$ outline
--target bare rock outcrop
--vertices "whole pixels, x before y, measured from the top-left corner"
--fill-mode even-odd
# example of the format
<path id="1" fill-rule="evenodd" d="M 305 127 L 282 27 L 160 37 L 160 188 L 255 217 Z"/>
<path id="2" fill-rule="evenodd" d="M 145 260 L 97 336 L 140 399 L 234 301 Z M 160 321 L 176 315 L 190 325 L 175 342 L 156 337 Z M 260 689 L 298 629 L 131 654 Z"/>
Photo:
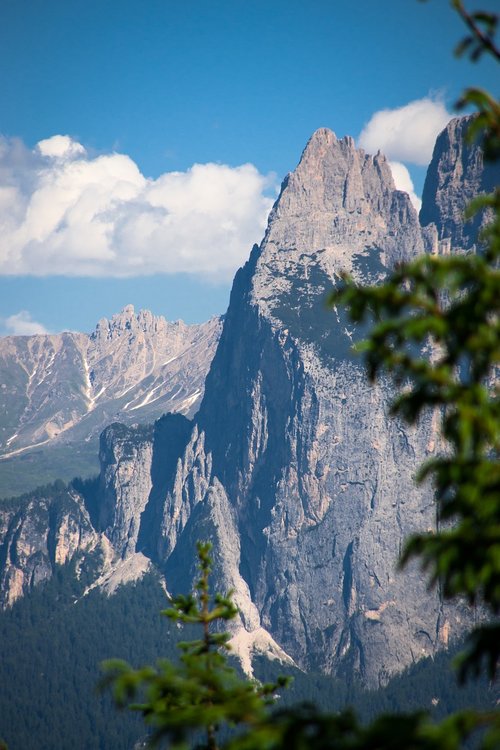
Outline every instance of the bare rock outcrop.
<path id="1" fill-rule="evenodd" d="M 0 505 L 0 607 L 10 606 L 19 598 L 41 583 L 52 577 L 55 568 L 99 549 L 102 538 L 93 527 L 82 497 L 73 490 L 68 490 L 62 486 L 39 491 L 36 495 L 20 501 L 8 501 Z"/>
<path id="2" fill-rule="evenodd" d="M 428 170 L 423 191 L 420 219 L 427 232 L 434 230 L 442 252 L 473 250 L 478 248 L 478 234 L 489 219 L 487 213 L 481 212 L 468 221 L 464 221 L 464 211 L 472 199 L 482 193 L 491 193 L 500 183 L 500 166 L 496 163 L 485 164 L 482 152 L 478 145 L 467 141 L 467 130 L 473 119 L 473 115 L 466 117 L 452 119 L 438 137 L 435 146 L 431 163 Z"/>
<path id="3" fill-rule="evenodd" d="M 206 389 L 190 442 L 179 462 L 179 471 L 168 492 L 174 519 L 184 517 L 184 524 L 163 525 L 161 534 L 171 539 L 163 549 L 168 586 L 176 588 L 182 566 L 175 561 L 193 553 L 194 538 L 209 536 L 219 545 L 236 525 L 239 539 L 231 566 L 243 580 L 231 579 L 238 593 L 247 587 L 262 626 L 300 667 L 338 673 L 355 673 L 369 685 L 383 684 L 391 674 L 446 645 L 448 637 L 459 635 L 474 616 L 460 605 L 444 606 L 437 590 L 431 592 L 417 567 L 398 572 L 396 562 L 404 540 L 413 531 L 434 528 L 435 518 L 431 487 L 416 487 L 413 480 L 418 465 L 436 450 L 435 429 L 431 413 L 413 429 L 388 415 L 393 388 L 382 380 L 375 388 L 368 384 L 361 363 L 352 355 L 352 343 L 363 334 L 348 323 L 341 310 L 325 311 L 323 299 L 345 269 L 361 281 L 380 280 L 394 264 L 424 252 L 424 241 L 416 212 L 406 194 L 396 190 L 384 156 L 371 157 L 356 149 L 351 138 L 340 139 L 324 128 L 312 136 L 295 172 L 287 177 L 271 214 L 265 238 L 236 277 L 220 343 L 206 381 Z M 215 504 L 227 510 L 215 513 Z"/>

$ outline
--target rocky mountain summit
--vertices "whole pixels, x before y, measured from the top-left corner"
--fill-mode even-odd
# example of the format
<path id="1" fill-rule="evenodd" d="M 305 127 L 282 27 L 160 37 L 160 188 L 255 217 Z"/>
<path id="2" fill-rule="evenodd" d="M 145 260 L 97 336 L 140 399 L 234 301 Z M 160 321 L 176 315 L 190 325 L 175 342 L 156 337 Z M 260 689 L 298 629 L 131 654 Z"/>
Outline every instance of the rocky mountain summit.
<path id="1" fill-rule="evenodd" d="M 341 309 L 325 310 L 324 297 L 346 269 L 362 282 L 381 279 L 394 264 L 425 252 L 452 252 L 458 229 L 447 221 L 445 206 L 436 210 L 441 189 L 425 192 L 421 216 L 432 217 L 423 229 L 407 194 L 396 190 L 385 156 L 365 154 L 349 137 L 338 139 L 331 130 L 320 129 L 312 136 L 295 171 L 286 177 L 262 242 L 236 276 L 218 347 L 208 373 L 200 408 L 192 420 L 181 414 L 167 414 L 148 429 L 113 423 L 102 433 L 100 446 L 101 476 L 70 501 L 85 509 L 98 541 L 83 533 L 80 553 L 103 548 L 96 584 L 107 590 L 154 565 L 163 573 L 170 592 L 185 591 L 192 582 L 196 539 L 210 539 L 215 547 L 217 587 L 234 590 L 240 615 L 232 640 L 248 672 L 256 649 L 305 668 L 355 676 L 374 687 L 421 657 L 433 654 L 471 625 L 475 614 L 460 603 L 444 604 L 437 589 L 429 592 L 421 571 L 415 565 L 398 572 L 396 562 L 404 540 L 410 533 L 436 527 L 432 488 L 413 484 L 416 468 L 439 448 L 434 416 L 430 413 L 413 428 L 388 415 L 393 389 L 387 380 L 371 386 L 351 346 L 364 333 L 350 324 Z M 454 203 L 464 208 L 470 192 L 483 186 L 483 171 L 467 166 L 479 164 L 478 148 L 473 145 L 462 172 L 455 168 Z M 464 153 L 449 146 L 462 126 L 453 120 L 437 142 L 433 163 L 453 165 Z M 50 535 L 39 523 L 39 535 L 47 539 L 45 559 L 53 559 L 61 526 Z M 18 566 L 14 535 L 7 533 L 13 552 L 3 552 L 4 570 Z M 34 511 L 19 507 L 17 519 L 3 520 L 4 528 L 28 523 Z M 4 603 L 14 599 L 4 571 L 1 585 Z M 102 325 L 103 350 L 107 347 L 109 327 Z M 27 590 L 32 583 L 26 576 L 20 590 Z M 128 387 L 117 373 L 120 388 Z"/>
<path id="2" fill-rule="evenodd" d="M 10 477 L 17 472 L 28 481 L 27 473 L 33 477 L 30 484 L 21 488 L 26 490 L 43 480 L 42 465 L 55 464 L 51 478 L 55 477 L 60 466 L 64 467 L 64 477 L 97 472 L 96 460 L 100 433 L 110 422 L 119 421 L 127 424 L 152 422 L 167 411 L 193 415 L 201 402 L 206 374 L 217 344 L 222 324 L 218 317 L 199 325 L 187 325 L 181 321 L 172 323 L 145 310 L 136 313 L 130 304 L 109 320 L 102 318 L 91 335 L 67 332 L 55 335 L 11 336 L 0 339 L 0 471 L 5 478 L 0 484 L 0 495 L 8 495 Z"/>
<path id="3" fill-rule="evenodd" d="M 441 242 L 441 252 L 478 249 L 478 233 L 488 220 L 488 213 L 481 212 L 465 223 L 463 214 L 464 208 L 473 198 L 481 193 L 492 193 L 500 181 L 498 164 L 485 164 L 481 149 L 467 142 L 467 130 L 474 116 L 465 117 L 453 119 L 438 137 L 424 185 L 420 215 L 420 220 L 426 233 L 430 231 L 433 236 L 434 252 Z"/>

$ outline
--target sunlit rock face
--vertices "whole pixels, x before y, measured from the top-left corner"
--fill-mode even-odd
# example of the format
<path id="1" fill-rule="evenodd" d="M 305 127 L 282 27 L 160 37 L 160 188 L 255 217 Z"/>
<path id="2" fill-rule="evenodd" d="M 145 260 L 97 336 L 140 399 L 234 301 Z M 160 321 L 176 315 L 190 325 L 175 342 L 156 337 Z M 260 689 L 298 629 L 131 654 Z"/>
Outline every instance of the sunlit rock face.
<path id="1" fill-rule="evenodd" d="M 100 444 L 100 458 L 102 469 L 100 476 L 100 488 L 99 527 L 104 531 L 118 554 L 124 558 L 135 551 L 139 532 L 139 522 L 152 488 L 151 471 L 153 446 L 152 442 L 153 428 L 130 429 L 121 424 L 113 424 L 102 433 Z"/>
<path id="2" fill-rule="evenodd" d="M 374 687 L 422 656 L 433 654 L 472 623 L 473 615 L 464 605 L 443 605 L 437 589 L 429 592 L 423 574 L 413 565 L 400 572 L 396 563 L 405 540 L 412 532 L 435 529 L 435 509 L 431 487 L 414 485 L 417 466 L 440 450 L 434 414 L 428 414 L 413 428 L 388 415 L 393 388 L 384 378 L 372 386 L 351 347 L 364 333 L 350 323 L 342 309 L 326 309 L 325 297 L 346 270 L 362 283 L 380 281 L 395 264 L 423 253 L 448 251 L 441 243 L 441 222 L 422 227 L 407 194 L 396 190 L 385 157 L 357 150 L 351 138 L 338 139 L 330 130 L 320 129 L 312 136 L 295 171 L 286 177 L 263 240 L 236 275 L 218 346 L 207 376 L 200 408 L 192 421 L 181 413 L 165 415 L 150 428 L 112 423 L 101 436 L 101 473 L 81 528 L 99 537 L 104 568 L 95 583 L 110 592 L 121 582 L 143 574 L 150 561 L 164 573 L 169 592 L 187 591 L 195 574 L 196 540 L 213 541 L 215 584 L 222 590 L 233 589 L 240 613 L 233 626 L 233 644 L 250 674 L 252 653 L 262 652 L 304 668 L 355 676 Z M 148 368 L 147 344 L 135 363 L 126 342 L 141 321 L 126 309 L 113 326 L 103 321 L 94 334 L 102 381 L 127 391 L 130 368 Z M 465 206 L 479 157 L 473 152 L 460 178 L 465 186 L 456 204 Z M 107 373 L 106 359 L 115 349 L 122 352 L 113 374 Z M 13 519 L 0 514 L 4 539 L 12 539 Z M 40 523 L 29 542 L 37 548 L 47 543 Z M 10 578 L 34 568 L 15 564 Z M 42 507 L 28 511 L 29 518 L 45 512 Z M 3 593 L 6 604 L 18 594 Z M 23 592 L 23 582 L 8 590 Z M 447 129 L 459 133 L 460 123 Z"/>
<path id="3" fill-rule="evenodd" d="M 56 567 L 74 561 L 78 564 L 85 554 L 100 552 L 101 538 L 93 527 L 82 497 L 77 493 L 63 488 L 59 491 L 39 492 L 37 496 L 18 502 L 5 502 L 0 505 L 0 608 L 8 607 L 34 587 L 50 579 Z"/>

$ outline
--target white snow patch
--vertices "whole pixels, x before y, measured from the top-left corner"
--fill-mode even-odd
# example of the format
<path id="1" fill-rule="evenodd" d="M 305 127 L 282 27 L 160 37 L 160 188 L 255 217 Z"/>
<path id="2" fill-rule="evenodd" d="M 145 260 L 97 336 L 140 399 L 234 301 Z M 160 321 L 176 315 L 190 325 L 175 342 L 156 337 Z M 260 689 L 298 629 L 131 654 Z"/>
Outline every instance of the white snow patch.
<path id="1" fill-rule="evenodd" d="M 172 357 L 164 362 L 160 366 L 162 367 L 167 365 L 179 358 L 180 355 L 175 355 L 177 356 Z"/>
<path id="2" fill-rule="evenodd" d="M 181 392 L 182 388 L 182 386 L 179 386 L 175 392 L 168 400 L 170 401 L 177 397 L 180 392 Z"/>
<path id="3" fill-rule="evenodd" d="M 37 364 L 35 364 L 32 372 L 28 373 L 29 377 L 26 391 L 28 396 L 29 396 L 31 385 L 34 377 L 37 371 Z M 27 369 L 26 372 L 28 372 Z"/>
<path id="4" fill-rule="evenodd" d="M 130 408 L 130 411 L 135 410 L 144 406 L 151 402 L 152 400 L 155 401 L 161 398 L 161 394 L 153 399 L 153 395 L 157 390 L 163 386 L 163 383 L 158 384 L 160 385 L 154 387 L 151 391 L 149 391 L 144 399 L 137 405 Z"/>
<path id="5" fill-rule="evenodd" d="M 188 408 L 198 399 L 201 394 L 201 390 L 198 389 L 190 396 L 182 401 L 177 408 L 177 411 L 181 411 Z"/>
<path id="6" fill-rule="evenodd" d="M 119 394 L 116 397 L 116 399 L 121 398 L 134 388 L 137 387 L 137 382 L 135 382 Z M 133 402 L 129 402 L 125 405 L 124 409 L 126 409 L 129 403 Z"/>
<path id="7" fill-rule="evenodd" d="M 44 363 L 39 361 L 35 362 L 34 368 L 31 374 L 29 374 L 29 380 L 27 386 L 27 394 L 31 404 L 31 393 L 44 382 L 46 378 L 51 372 L 52 365 L 54 364 L 56 351 L 51 351 L 48 361 Z M 41 374 L 34 386 L 33 385 L 33 381 L 40 368 L 40 364 L 42 367 Z"/>
<path id="8" fill-rule="evenodd" d="M 41 446 L 46 444 L 51 441 L 49 437 L 48 439 L 14 450 L 4 454 L 0 456 L 0 460 L 6 459 L 14 455 L 17 455 L 33 448 Z"/>
<path id="9" fill-rule="evenodd" d="M 96 400 L 92 395 L 92 385 L 90 379 L 90 372 L 86 356 L 83 356 L 83 365 L 85 377 L 85 390 L 84 394 L 87 401 L 87 414 L 94 409 L 95 401 Z"/>
<path id="10" fill-rule="evenodd" d="M 158 400 L 166 394 L 161 393 L 153 398 L 156 391 L 165 384 L 161 383 L 160 384 L 147 393 L 141 402 L 129 408 L 130 404 L 133 403 L 133 400 L 126 403 L 122 410 L 134 411 Z M 180 403 L 176 410 L 181 411 L 190 407 L 201 395 L 201 390 L 197 389 L 194 393 L 189 396 Z M 179 386 L 173 395 L 167 401 L 172 401 L 182 392 L 182 386 Z"/>

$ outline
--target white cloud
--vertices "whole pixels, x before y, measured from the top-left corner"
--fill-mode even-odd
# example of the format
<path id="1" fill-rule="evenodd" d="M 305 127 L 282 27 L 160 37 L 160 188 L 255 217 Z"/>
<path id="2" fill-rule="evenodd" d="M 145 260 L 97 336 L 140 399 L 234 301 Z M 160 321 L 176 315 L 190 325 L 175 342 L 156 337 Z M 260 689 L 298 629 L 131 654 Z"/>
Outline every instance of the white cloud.
<path id="1" fill-rule="evenodd" d="M 421 199 L 416 194 L 414 191 L 414 186 L 409 172 L 405 165 L 400 162 L 390 161 L 389 165 L 391 169 L 394 181 L 397 189 L 408 193 L 411 201 L 417 211 L 420 211 L 422 203 Z"/>
<path id="2" fill-rule="evenodd" d="M 31 152 L 18 140 L 0 139 L 0 274 L 11 274 L 130 277 L 137 275 L 186 272 L 204 276 L 231 278 L 237 267 L 245 261 L 254 242 L 261 238 L 273 200 L 266 194 L 274 185 L 274 176 L 264 176 L 251 164 L 234 167 L 215 163 L 195 164 L 188 171 L 164 173 L 156 180 L 145 178 L 131 158 L 122 154 L 112 153 L 90 158 L 83 146 L 67 136 L 57 135 L 38 143 Z"/>
<path id="3" fill-rule="evenodd" d="M 37 143 L 36 148 L 42 156 L 46 156 L 56 158 L 73 158 L 80 155 L 84 155 L 87 152 L 83 146 L 66 135 L 55 135 L 48 139 L 42 140 Z"/>
<path id="4" fill-rule="evenodd" d="M 4 320 L 4 327 L 7 335 L 26 335 L 45 334 L 49 333 L 43 325 L 32 319 L 31 315 L 27 310 L 23 310 L 18 313 L 11 315 Z"/>
<path id="5" fill-rule="evenodd" d="M 446 125 L 452 116 L 440 100 L 428 97 L 410 102 L 404 106 L 394 109 L 387 109 L 376 112 L 362 130 L 358 140 L 360 146 L 370 153 L 376 153 L 379 149 L 391 160 L 408 162 L 419 165 L 427 165 L 430 161 L 436 138 L 439 133 Z"/>

